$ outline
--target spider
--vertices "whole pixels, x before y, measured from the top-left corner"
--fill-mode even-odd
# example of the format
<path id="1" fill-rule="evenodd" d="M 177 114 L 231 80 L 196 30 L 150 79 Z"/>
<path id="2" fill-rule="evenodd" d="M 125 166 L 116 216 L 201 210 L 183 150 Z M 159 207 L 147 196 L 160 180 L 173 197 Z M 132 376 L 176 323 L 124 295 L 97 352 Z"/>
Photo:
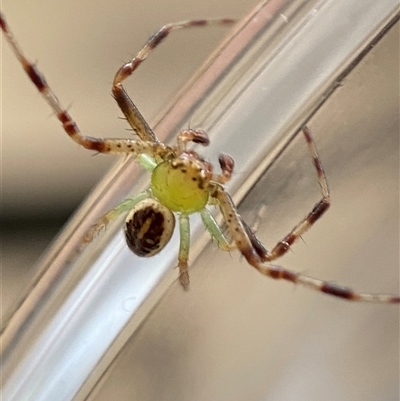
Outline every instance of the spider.
<path id="1" fill-rule="evenodd" d="M 226 251 L 239 250 L 249 264 L 268 277 L 290 281 L 345 300 L 391 303 L 400 303 L 400 296 L 358 293 L 349 288 L 301 274 L 271 263 L 286 253 L 295 242 L 326 212 L 330 205 L 330 196 L 326 176 L 310 131 L 305 125 L 302 129 L 317 175 L 323 197 L 304 218 L 270 251 L 265 248 L 254 232 L 241 217 L 224 185 L 233 175 L 234 159 L 224 153 L 219 156 L 220 173 L 215 173 L 213 165 L 194 150 L 188 149 L 187 144 L 192 143 L 206 146 L 210 143 L 207 135 L 202 129 L 183 129 L 178 133 L 176 146 L 169 146 L 160 142 L 123 87 L 123 83 L 161 42 L 173 31 L 177 29 L 215 25 L 231 25 L 236 21 L 228 18 L 211 20 L 199 19 L 167 24 L 154 34 L 136 56 L 117 71 L 112 84 L 112 94 L 129 124 L 137 135 L 139 139 L 102 139 L 82 135 L 76 123 L 61 104 L 41 73 L 24 55 L 8 26 L 4 17 L 0 12 L 0 24 L 5 37 L 29 78 L 37 88 L 58 118 L 67 134 L 76 142 L 85 148 L 101 153 L 132 155 L 151 175 L 151 184 L 147 190 L 122 202 L 102 217 L 89 231 L 83 239 L 83 244 L 87 244 L 108 224 L 122 214 L 127 214 L 124 228 L 127 245 L 133 253 L 141 257 L 151 257 L 162 251 L 171 238 L 175 227 L 175 214 L 179 219 L 180 242 L 178 258 L 179 281 L 186 290 L 189 284 L 188 264 L 190 240 L 189 215 L 199 213 L 206 228 L 221 250 Z M 219 225 L 206 207 L 208 204 L 219 207 L 227 227 L 229 238 L 225 236 Z"/>

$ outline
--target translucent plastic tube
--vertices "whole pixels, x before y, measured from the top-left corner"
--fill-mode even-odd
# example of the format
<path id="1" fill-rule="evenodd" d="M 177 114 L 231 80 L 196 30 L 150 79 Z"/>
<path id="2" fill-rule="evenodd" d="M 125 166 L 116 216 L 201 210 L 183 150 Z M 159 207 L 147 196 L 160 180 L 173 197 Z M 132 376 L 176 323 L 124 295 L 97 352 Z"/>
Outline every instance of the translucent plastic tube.
<path id="1" fill-rule="evenodd" d="M 396 0 L 352 2 L 344 0 L 318 1 L 275 1 L 264 2 L 239 24 L 206 65 L 177 97 L 156 125 L 156 132 L 173 140 L 176 132 L 184 125 L 201 125 L 209 134 L 213 146 L 201 152 L 215 162 L 219 151 L 234 155 L 238 173 L 234 176 L 228 187 L 235 200 L 239 203 L 281 150 L 324 101 L 335 86 L 335 79 L 351 64 L 366 42 L 390 22 L 399 6 Z M 176 259 L 179 240 L 175 234 L 170 244 L 159 256 L 149 259 L 140 259 L 131 254 L 125 244 L 118 222 L 79 255 L 75 252 L 85 232 L 101 214 L 129 195 L 142 191 L 147 185 L 147 173 L 143 173 L 131 159 L 115 168 L 80 209 L 41 261 L 40 272 L 25 297 L 5 325 L 2 336 L 3 397 L 5 401 L 31 399 L 38 401 L 84 399 L 124 345 L 171 285 L 176 285 Z M 204 230 L 199 219 L 193 218 L 191 259 L 192 263 L 205 244 L 204 238 L 198 239 Z"/>

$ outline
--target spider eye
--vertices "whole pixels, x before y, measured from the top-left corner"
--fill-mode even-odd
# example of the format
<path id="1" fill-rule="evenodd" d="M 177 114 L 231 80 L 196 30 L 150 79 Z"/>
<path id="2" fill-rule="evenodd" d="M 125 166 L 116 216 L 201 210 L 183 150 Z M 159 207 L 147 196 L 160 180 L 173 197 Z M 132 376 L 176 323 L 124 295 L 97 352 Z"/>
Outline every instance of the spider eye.
<path id="1" fill-rule="evenodd" d="M 150 257 L 160 252 L 171 239 L 175 225 L 175 218 L 173 212 L 154 199 L 150 198 L 142 201 L 135 205 L 126 218 L 124 230 L 127 244 L 131 251 L 137 255 L 143 257 Z"/>

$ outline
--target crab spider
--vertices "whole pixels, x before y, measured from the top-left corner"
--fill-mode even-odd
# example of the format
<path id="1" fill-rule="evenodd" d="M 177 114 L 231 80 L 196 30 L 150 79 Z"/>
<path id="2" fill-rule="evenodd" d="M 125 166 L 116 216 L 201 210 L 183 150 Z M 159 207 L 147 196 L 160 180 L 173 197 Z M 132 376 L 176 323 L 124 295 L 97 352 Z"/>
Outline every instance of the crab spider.
<path id="1" fill-rule="evenodd" d="M 89 243 L 100 230 L 119 215 L 127 213 L 125 224 L 125 235 L 129 248 L 140 257 L 150 257 L 161 251 L 170 240 L 175 226 L 175 213 L 179 218 L 180 244 L 178 262 L 180 282 L 185 289 L 189 284 L 188 264 L 190 240 L 189 215 L 196 213 L 200 214 L 206 228 L 221 250 L 228 251 L 238 249 L 250 265 L 264 275 L 302 285 L 346 300 L 391 303 L 400 303 L 400 296 L 373 294 L 362 294 L 345 287 L 297 273 L 270 263 L 286 253 L 295 242 L 326 212 L 330 205 L 330 198 L 327 180 L 312 137 L 307 127 L 302 128 L 315 168 L 323 197 L 304 219 L 270 251 L 265 248 L 252 230 L 242 219 L 224 185 L 231 177 L 235 163 L 230 156 L 223 154 L 219 156 L 220 174 L 215 174 L 213 165 L 193 150 L 187 149 L 187 144 L 192 142 L 206 146 L 210 142 L 205 132 L 199 129 L 187 129 L 179 132 L 176 146 L 168 146 L 160 142 L 124 89 L 123 83 L 147 57 L 172 31 L 182 28 L 200 27 L 212 25 L 230 25 L 236 21 L 228 18 L 213 20 L 193 20 L 165 25 L 153 35 L 134 58 L 119 69 L 113 80 L 112 93 L 129 124 L 138 136 L 138 139 L 102 139 L 82 135 L 76 123 L 61 104 L 37 67 L 26 58 L 7 25 L 4 16 L 0 12 L 0 26 L 11 48 L 27 74 L 54 112 L 68 135 L 77 143 L 87 149 L 102 153 L 133 155 L 143 167 L 151 173 L 151 183 L 149 189 L 129 199 L 125 200 L 103 216 L 84 237 L 83 244 Z M 213 205 L 219 207 L 227 227 L 229 239 L 225 236 L 206 206 Z"/>

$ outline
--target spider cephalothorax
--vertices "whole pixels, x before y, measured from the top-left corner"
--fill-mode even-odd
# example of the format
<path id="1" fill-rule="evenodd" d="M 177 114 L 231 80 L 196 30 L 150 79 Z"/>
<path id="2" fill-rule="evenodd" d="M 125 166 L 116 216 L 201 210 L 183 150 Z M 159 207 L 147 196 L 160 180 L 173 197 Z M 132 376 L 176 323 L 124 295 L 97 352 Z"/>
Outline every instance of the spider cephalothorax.
<path id="1" fill-rule="evenodd" d="M 164 148 L 154 156 L 154 161 L 149 168 L 151 172 L 151 185 L 146 194 L 148 198 L 139 201 L 128 214 L 125 223 L 125 234 L 128 246 L 137 256 L 149 257 L 159 253 L 169 241 L 173 233 L 175 225 L 175 218 L 174 213 L 189 215 L 203 210 L 209 201 L 215 183 L 224 181 L 231 176 L 233 168 L 233 159 L 226 155 L 220 155 L 220 164 L 224 175 L 213 175 L 213 165 L 204 159 L 195 150 L 186 150 L 185 142 L 190 141 L 204 145 L 209 145 L 208 137 L 203 130 L 183 130 L 178 136 L 178 146 Z M 149 160 L 148 156 L 145 161 L 148 165 Z"/>
<path id="2" fill-rule="evenodd" d="M 179 157 L 170 161 L 166 161 L 156 166 L 152 173 L 151 182 L 151 188 L 154 195 L 162 203 L 173 211 L 176 212 L 192 214 L 199 211 L 204 208 L 208 201 L 210 184 L 213 177 L 211 164 L 199 158 L 195 152 L 183 152 Z"/>
<path id="3" fill-rule="evenodd" d="M 133 155 L 143 167 L 152 173 L 149 189 L 131 198 L 125 200 L 103 216 L 84 237 L 83 243 L 89 243 L 102 228 L 121 214 L 126 213 L 125 234 L 129 248 L 140 257 L 150 257 L 161 251 L 170 240 L 175 226 L 175 212 L 179 219 L 180 243 L 178 262 L 180 283 L 187 289 L 189 282 L 188 266 L 190 237 L 189 216 L 194 213 L 200 214 L 206 228 L 221 250 L 228 251 L 239 249 L 249 264 L 265 275 L 275 279 L 281 279 L 300 284 L 347 300 L 394 303 L 400 303 L 400 296 L 365 294 L 357 293 L 351 289 L 297 273 L 270 263 L 289 251 L 291 245 L 299 239 L 329 208 L 330 198 L 326 177 L 313 140 L 308 129 L 303 126 L 303 131 L 317 174 L 318 181 L 323 196 L 307 216 L 300 221 L 271 251 L 267 251 L 251 228 L 242 219 L 224 185 L 231 177 L 234 165 L 232 157 L 222 154 L 219 158 L 221 173 L 216 175 L 212 165 L 193 150 L 186 150 L 188 142 L 209 145 L 209 138 L 203 130 L 186 129 L 177 134 L 177 146 L 171 147 L 160 142 L 125 91 L 122 82 L 131 75 L 155 47 L 175 29 L 214 25 L 228 25 L 234 23 L 234 19 L 194 20 L 166 25 L 153 35 L 132 61 L 123 65 L 114 77 L 112 92 L 128 123 L 137 135 L 139 139 L 101 139 L 82 135 L 77 125 L 59 101 L 41 73 L 24 55 L 13 36 L 2 14 L 0 12 L 0 26 L 11 47 L 27 74 L 54 112 L 68 135 L 81 146 L 102 153 Z M 206 206 L 217 206 L 221 211 L 230 238 L 227 239 Z"/>

